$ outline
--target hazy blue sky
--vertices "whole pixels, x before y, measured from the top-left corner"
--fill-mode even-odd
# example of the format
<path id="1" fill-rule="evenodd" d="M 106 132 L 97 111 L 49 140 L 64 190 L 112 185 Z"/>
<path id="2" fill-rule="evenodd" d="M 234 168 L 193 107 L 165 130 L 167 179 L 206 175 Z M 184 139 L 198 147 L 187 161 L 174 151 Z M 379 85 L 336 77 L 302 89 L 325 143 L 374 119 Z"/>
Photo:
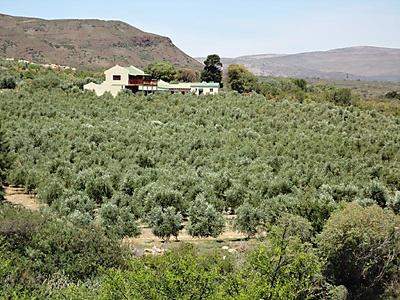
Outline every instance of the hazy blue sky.
<path id="1" fill-rule="evenodd" d="M 206 0 L 200 1 L 178 0 L 114 0 L 71 0 L 67 1 L 57 0 L 0 0 L 0 13 L 53 19 L 66 18 L 80 18 L 116 19 L 124 21 L 143 30 L 171 37 L 174 43 L 184 51 L 193 56 L 204 56 L 210 53 L 217 53 L 224 57 L 263 53 L 291 53 L 361 45 L 368 45 L 400 48 L 400 0 L 276 0 Z"/>

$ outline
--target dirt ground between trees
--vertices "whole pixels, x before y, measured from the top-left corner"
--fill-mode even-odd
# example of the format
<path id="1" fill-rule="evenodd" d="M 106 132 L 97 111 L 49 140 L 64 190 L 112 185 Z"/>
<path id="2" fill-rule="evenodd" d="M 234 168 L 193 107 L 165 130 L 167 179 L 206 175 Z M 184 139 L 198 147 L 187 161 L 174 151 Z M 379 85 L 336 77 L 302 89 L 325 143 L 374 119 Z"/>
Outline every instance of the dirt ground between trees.
<path id="1" fill-rule="evenodd" d="M 15 205 L 24 207 L 24 208 L 35 211 L 39 210 L 42 206 L 43 208 L 45 206 L 39 202 L 35 195 L 29 194 L 25 192 L 24 188 L 8 186 L 4 188 L 5 194 L 4 196 L 6 200 L 7 201 Z"/>
<path id="2" fill-rule="evenodd" d="M 230 245 L 230 248 L 238 248 L 236 250 L 240 251 L 241 246 L 246 236 L 234 230 L 232 226 L 231 222 L 228 218 L 226 221 L 226 226 L 224 231 L 221 235 L 216 238 L 208 237 L 210 238 L 195 238 L 189 235 L 186 229 L 187 223 L 184 223 L 185 227 L 180 232 L 178 238 L 172 237 L 169 242 L 164 242 L 159 238 L 153 235 L 151 228 L 145 225 L 140 225 L 141 231 L 141 235 L 135 238 L 124 238 L 124 244 L 136 249 L 141 249 L 155 247 L 167 249 L 171 249 L 177 247 L 185 242 L 189 242 L 195 244 L 201 244 L 202 248 L 206 249 L 209 248 L 214 248 L 219 245 L 222 246 L 226 245 Z M 234 247 L 232 245 L 237 245 Z"/>

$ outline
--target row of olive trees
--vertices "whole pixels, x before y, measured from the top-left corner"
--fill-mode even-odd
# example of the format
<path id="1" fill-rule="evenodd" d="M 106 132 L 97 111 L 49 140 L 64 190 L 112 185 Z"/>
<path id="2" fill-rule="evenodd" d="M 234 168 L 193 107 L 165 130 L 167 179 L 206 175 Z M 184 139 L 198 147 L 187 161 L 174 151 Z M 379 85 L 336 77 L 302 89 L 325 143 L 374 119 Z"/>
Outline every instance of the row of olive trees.
<path id="1" fill-rule="evenodd" d="M 191 236 L 200 238 L 211 237 L 216 237 L 222 233 L 224 229 L 225 223 L 223 215 L 214 208 L 211 204 L 207 203 L 204 195 L 200 194 L 193 203 L 191 203 L 188 214 L 189 222 L 187 226 L 187 231 Z M 153 234 L 168 241 L 172 235 L 178 238 L 179 232 L 183 227 L 182 222 L 183 217 L 179 211 L 178 213 L 174 207 L 163 208 L 159 206 L 153 208 L 148 216 L 148 222 L 152 229 Z"/>

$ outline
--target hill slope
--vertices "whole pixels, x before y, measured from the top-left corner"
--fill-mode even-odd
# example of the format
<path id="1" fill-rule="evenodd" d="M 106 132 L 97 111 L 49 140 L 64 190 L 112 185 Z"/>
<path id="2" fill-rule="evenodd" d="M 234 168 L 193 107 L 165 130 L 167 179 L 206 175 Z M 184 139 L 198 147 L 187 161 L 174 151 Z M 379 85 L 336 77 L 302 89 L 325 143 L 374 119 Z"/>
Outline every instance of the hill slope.
<path id="1" fill-rule="evenodd" d="M 47 20 L 34 18 L 18 17 L 0 14 L 0 56 L 22 58 L 39 63 L 52 63 L 87 68 L 103 68 L 117 64 L 143 67 L 154 61 L 168 60 L 178 66 L 185 67 L 199 68 L 200 64 L 175 46 L 169 38 L 145 32 L 120 21 L 86 20 Z"/>
<path id="2" fill-rule="evenodd" d="M 344 79 L 348 76 L 349 79 L 373 80 L 394 81 L 400 81 L 400 49 L 383 48 L 375 47 L 351 47 L 346 48 L 323 51 L 303 53 L 288 55 L 276 55 L 268 54 L 262 55 L 246 56 L 230 59 L 223 59 L 223 62 L 227 65 L 234 63 L 243 64 L 256 74 L 266 76 L 270 75 L 275 76 L 303 77 L 308 78 L 317 77 L 327 79 Z"/>

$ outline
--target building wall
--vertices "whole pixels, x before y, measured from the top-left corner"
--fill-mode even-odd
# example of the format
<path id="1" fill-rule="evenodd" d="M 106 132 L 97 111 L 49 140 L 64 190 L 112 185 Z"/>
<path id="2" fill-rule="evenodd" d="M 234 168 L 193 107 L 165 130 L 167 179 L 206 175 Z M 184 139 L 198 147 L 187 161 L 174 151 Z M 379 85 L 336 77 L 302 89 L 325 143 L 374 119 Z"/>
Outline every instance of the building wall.
<path id="1" fill-rule="evenodd" d="M 105 76 L 105 81 L 113 85 L 127 85 L 129 80 L 129 76 L 128 71 L 124 68 L 117 65 L 109 69 L 104 72 Z M 121 80 L 115 81 L 117 80 L 113 80 L 113 75 L 119 75 L 121 76 Z"/>
<path id="2" fill-rule="evenodd" d="M 112 96 L 116 97 L 119 92 L 123 89 L 123 86 L 121 85 L 113 85 L 106 82 L 104 82 L 101 84 L 90 83 L 85 85 L 84 86 L 84 90 L 90 90 L 95 92 L 97 96 L 102 96 L 105 92 L 109 92 L 113 95 Z"/>
<path id="3" fill-rule="evenodd" d="M 191 88 L 191 92 L 197 95 L 199 95 L 200 91 L 200 89 L 203 89 L 203 94 L 206 95 L 213 95 L 218 94 L 219 90 L 219 88 L 215 87 L 198 87 L 196 86 Z M 212 92 L 211 90 L 212 88 Z"/>

